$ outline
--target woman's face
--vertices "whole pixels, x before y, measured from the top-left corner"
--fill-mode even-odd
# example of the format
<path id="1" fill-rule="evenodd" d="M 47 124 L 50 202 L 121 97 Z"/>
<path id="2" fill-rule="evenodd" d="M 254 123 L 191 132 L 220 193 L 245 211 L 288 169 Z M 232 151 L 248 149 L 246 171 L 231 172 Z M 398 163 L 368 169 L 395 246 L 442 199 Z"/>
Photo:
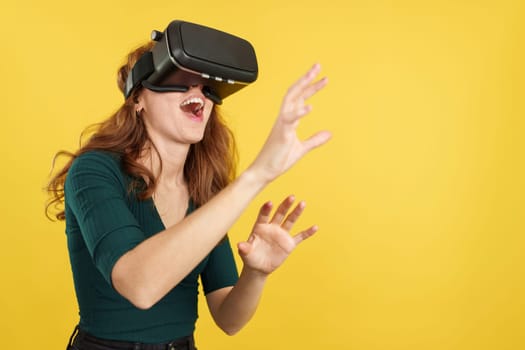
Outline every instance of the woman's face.
<path id="1" fill-rule="evenodd" d="M 175 74 L 165 84 L 180 85 L 185 85 L 189 87 L 188 92 L 154 92 L 144 88 L 139 95 L 137 109 L 141 110 L 141 115 L 144 120 L 149 135 L 156 144 L 159 142 L 175 142 L 185 144 L 193 144 L 202 140 L 206 126 L 211 114 L 213 107 L 213 102 L 205 97 L 202 91 L 204 81 L 183 79 L 183 74 Z"/>

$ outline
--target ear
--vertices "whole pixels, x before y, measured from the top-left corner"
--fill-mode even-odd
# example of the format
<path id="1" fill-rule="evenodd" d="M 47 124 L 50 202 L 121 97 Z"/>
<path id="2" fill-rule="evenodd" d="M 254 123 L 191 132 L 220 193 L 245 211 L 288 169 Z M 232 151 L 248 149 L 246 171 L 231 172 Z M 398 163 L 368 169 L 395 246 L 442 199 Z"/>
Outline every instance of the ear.
<path id="1" fill-rule="evenodd" d="M 134 107 L 136 112 L 139 113 L 144 109 L 143 103 L 143 99 L 142 99 L 141 95 L 138 95 L 134 96 L 133 100 L 135 104 Z"/>

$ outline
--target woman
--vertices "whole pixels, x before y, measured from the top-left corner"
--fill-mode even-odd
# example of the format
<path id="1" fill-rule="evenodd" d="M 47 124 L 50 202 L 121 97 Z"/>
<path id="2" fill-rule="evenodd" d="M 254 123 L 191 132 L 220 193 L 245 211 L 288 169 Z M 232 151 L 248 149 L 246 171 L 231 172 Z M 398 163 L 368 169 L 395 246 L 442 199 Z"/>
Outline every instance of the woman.
<path id="1" fill-rule="evenodd" d="M 294 197 L 287 197 L 271 215 L 273 204 L 269 202 L 263 205 L 247 241 L 237 244 L 243 267 L 238 277 L 229 241 L 225 234 L 257 194 L 274 179 L 285 172 L 309 151 L 330 139 L 329 132 L 321 132 L 303 142 L 297 138 L 296 131 L 300 118 L 309 113 L 310 107 L 304 102 L 327 84 L 326 78 L 313 82 L 321 67 L 315 65 L 290 88 L 285 96 L 277 119 L 262 149 L 251 165 L 235 179 L 234 145 L 233 136 L 221 119 L 214 104 L 203 92 L 207 80 L 193 81 L 186 92 L 156 92 L 143 87 L 135 89 L 116 113 L 102 123 L 87 143 L 71 156 L 71 160 L 49 183 L 51 198 L 48 207 L 64 203 L 64 208 L 55 217 L 66 221 L 67 239 L 80 313 L 80 322 L 67 347 L 74 349 L 194 349 L 193 334 L 197 313 L 198 278 L 201 277 L 208 307 L 217 325 L 228 334 L 236 334 L 249 320 L 255 311 L 268 275 L 281 265 L 298 244 L 316 232 L 315 225 L 293 236 L 288 234 L 304 209 L 303 201 L 293 207 Z M 119 69 L 118 86 L 124 92 L 127 77 L 135 62 L 153 46 L 149 43 L 129 54 L 127 63 Z M 170 78 L 174 84 L 187 83 L 181 71 Z"/>

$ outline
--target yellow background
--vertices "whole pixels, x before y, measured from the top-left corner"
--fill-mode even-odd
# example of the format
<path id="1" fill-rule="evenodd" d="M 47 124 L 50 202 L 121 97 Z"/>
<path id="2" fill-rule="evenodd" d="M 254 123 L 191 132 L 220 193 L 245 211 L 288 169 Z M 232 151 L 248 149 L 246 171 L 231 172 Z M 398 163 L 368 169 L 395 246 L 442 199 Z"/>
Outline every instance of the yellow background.
<path id="1" fill-rule="evenodd" d="M 1 58 L 0 147 L 2 151 L 2 185 L 0 251 L 0 331 L 4 349 L 62 349 L 78 318 L 62 223 L 49 223 L 43 213 L 44 187 L 53 154 L 60 149 L 75 150 L 83 127 L 107 117 L 123 100 L 115 85 L 116 70 L 128 51 L 148 38 L 151 29 L 162 29 L 175 17 L 208 25 L 245 37 L 255 45 L 261 69 L 257 83 L 225 101 L 224 110 L 238 138 L 242 170 L 255 156 L 271 126 L 288 85 L 318 60 L 331 81 L 325 90 L 311 100 L 314 110 L 299 127 L 303 138 L 320 128 L 332 130 L 335 138 L 325 147 L 315 151 L 261 194 L 230 232 L 233 243 L 245 239 L 260 204 L 268 199 L 278 200 L 292 192 L 309 203 L 300 227 L 318 223 L 320 233 L 302 245 L 270 279 L 257 315 L 241 333 L 230 339 L 213 326 L 206 308 L 201 306 L 197 333 L 198 349 L 525 349 L 524 127 L 525 107 L 525 6 L 523 1 L 342 1 L 269 0 L 253 3 L 249 1 L 51 1 L 4 1 L 0 8 Z"/>

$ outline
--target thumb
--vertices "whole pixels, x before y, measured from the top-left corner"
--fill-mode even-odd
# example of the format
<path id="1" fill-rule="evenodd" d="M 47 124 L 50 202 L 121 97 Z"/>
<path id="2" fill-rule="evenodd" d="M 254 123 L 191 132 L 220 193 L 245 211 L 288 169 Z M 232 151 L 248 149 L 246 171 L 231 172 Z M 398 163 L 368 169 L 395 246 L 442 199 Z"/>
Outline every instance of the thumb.
<path id="1" fill-rule="evenodd" d="M 250 252 L 252 247 L 250 243 L 246 242 L 241 242 L 237 244 L 238 251 L 239 253 L 242 257 L 247 256 Z"/>
<path id="2" fill-rule="evenodd" d="M 303 142 L 304 145 L 307 152 L 324 144 L 329 141 L 332 136 L 331 132 L 327 131 L 320 131 Z"/>

